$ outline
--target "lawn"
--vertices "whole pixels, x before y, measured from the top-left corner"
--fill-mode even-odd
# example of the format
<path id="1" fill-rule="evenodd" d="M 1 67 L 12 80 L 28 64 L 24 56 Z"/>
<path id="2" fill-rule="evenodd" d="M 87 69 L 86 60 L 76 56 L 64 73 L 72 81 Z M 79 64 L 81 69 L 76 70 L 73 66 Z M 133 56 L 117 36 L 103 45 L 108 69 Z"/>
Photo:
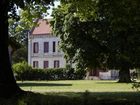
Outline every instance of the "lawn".
<path id="1" fill-rule="evenodd" d="M 136 90 L 132 89 L 132 84 L 122 83 L 117 83 L 117 81 L 107 80 L 64 80 L 62 81 L 27 81 L 21 82 L 19 81 L 18 83 L 19 85 L 23 90 L 37 92 L 44 92 L 42 93 L 47 92 L 83 92 L 87 91 L 92 92 L 133 92 Z"/>
<path id="2" fill-rule="evenodd" d="M 13 97 L 14 98 L 6 99 L 0 99 L 0 105 L 140 105 L 140 99 L 139 101 L 140 96 L 140 92 L 137 91 L 132 89 L 132 84 L 122 83 L 117 83 L 117 81 L 111 81 L 107 80 L 102 81 L 98 80 L 65 80 L 61 81 L 22 81 L 24 82 L 18 81 L 18 84 L 23 90 L 28 91 L 26 94 Z"/>

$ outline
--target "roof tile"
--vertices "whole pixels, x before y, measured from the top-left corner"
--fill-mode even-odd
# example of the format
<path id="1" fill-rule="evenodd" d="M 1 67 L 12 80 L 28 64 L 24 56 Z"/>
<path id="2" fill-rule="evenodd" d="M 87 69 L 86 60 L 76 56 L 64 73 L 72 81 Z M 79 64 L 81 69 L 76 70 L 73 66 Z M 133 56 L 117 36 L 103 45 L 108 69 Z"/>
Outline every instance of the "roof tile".
<path id="1" fill-rule="evenodd" d="M 49 22 L 47 21 L 49 20 L 39 19 L 37 20 L 38 26 L 34 27 L 31 33 L 33 35 L 48 35 L 52 33 L 52 27 L 51 27 Z"/>

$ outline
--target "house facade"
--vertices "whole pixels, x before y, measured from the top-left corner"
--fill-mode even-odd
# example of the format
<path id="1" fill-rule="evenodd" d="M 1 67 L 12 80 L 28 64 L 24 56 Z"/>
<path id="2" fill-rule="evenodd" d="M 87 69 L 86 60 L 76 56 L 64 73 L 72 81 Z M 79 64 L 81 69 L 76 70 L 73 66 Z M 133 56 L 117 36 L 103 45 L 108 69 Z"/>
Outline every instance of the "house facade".
<path id="1" fill-rule="evenodd" d="M 52 34 L 52 29 L 48 21 L 50 20 L 48 20 L 38 19 L 37 21 L 38 25 L 31 30 L 28 36 L 28 64 L 32 66 L 34 68 L 39 68 L 43 69 L 52 68 L 64 68 L 66 64 L 66 61 L 65 61 L 63 52 L 60 49 L 58 45 L 60 40 L 59 38 Z"/>

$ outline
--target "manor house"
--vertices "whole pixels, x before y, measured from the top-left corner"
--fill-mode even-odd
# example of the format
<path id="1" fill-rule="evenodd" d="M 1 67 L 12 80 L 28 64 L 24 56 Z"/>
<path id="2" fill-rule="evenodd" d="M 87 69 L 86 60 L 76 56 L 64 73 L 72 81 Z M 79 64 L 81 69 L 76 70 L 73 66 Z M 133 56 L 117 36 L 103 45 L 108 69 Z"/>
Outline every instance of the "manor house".
<path id="1" fill-rule="evenodd" d="M 29 33 L 28 38 L 28 64 L 32 66 L 34 68 L 39 68 L 43 69 L 50 68 L 64 68 L 66 64 L 66 61 L 65 61 L 63 52 L 60 50 L 58 46 L 59 42 L 60 39 L 54 35 L 52 33 L 52 29 L 49 23 L 49 20 L 39 19 L 37 21 L 38 25 L 32 29 Z"/>

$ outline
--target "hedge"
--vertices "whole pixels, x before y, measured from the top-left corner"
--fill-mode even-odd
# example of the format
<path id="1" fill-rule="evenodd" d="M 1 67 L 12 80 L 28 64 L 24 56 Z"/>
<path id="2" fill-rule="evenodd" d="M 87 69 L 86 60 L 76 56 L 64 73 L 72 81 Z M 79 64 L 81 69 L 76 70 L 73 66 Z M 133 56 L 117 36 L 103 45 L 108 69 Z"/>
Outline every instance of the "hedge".
<path id="1" fill-rule="evenodd" d="M 20 63 L 14 64 L 13 67 L 13 71 L 15 75 L 15 78 L 18 80 L 71 80 L 82 79 L 84 77 L 85 73 L 85 71 L 84 70 L 78 71 L 73 68 L 68 68 L 70 69 L 64 68 L 48 69 L 34 69 L 30 66 L 28 66 L 27 62 L 22 62 Z"/>

